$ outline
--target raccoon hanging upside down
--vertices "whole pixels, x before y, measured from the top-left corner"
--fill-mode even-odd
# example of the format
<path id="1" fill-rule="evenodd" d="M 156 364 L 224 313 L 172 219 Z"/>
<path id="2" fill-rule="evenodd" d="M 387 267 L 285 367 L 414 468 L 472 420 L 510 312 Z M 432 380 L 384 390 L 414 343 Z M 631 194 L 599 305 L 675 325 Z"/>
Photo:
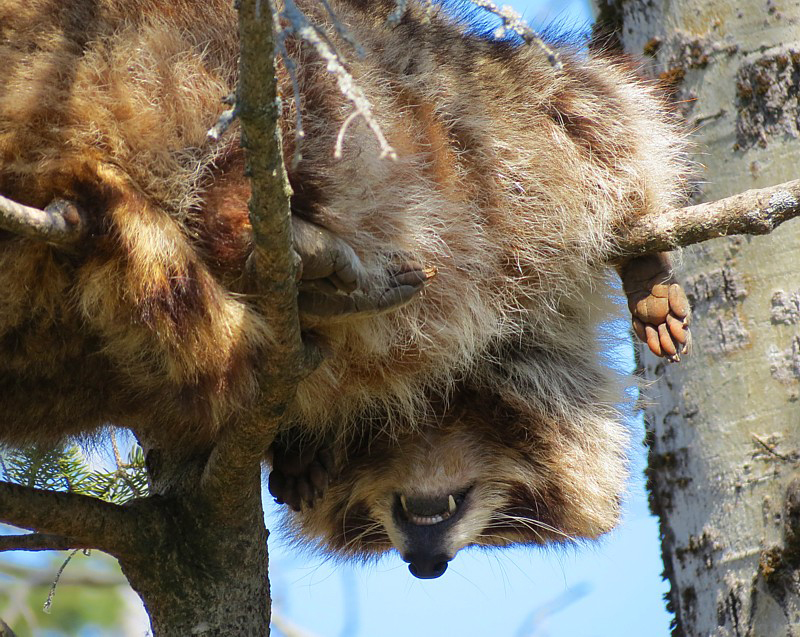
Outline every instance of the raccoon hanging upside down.
<path id="1" fill-rule="evenodd" d="M 295 153 L 295 108 L 303 121 L 302 161 L 290 168 L 294 238 L 304 266 L 299 298 L 304 334 L 324 351 L 324 361 L 298 388 L 290 429 L 277 433 L 270 484 L 277 498 L 291 506 L 290 525 L 300 537 L 343 555 L 370 556 L 395 547 L 419 577 L 436 577 L 462 546 L 556 542 L 601 535 L 615 525 L 625 478 L 625 433 L 615 406 L 620 399 L 612 374 L 601 362 L 597 326 L 612 315 L 605 278 L 609 262 L 618 264 L 636 331 L 654 353 L 676 360 L 688 343 L 688 304 L 661 254 L 628 260 L 615 251 L 615 236 L 637 217 L 675 205 L 685 168 L 681 138 L 652 88 L 610 57 L 588 58 L 563 46 L 555 66 L 540 49 L 473 35 L 439 6 L 430 15 L 412 2 L 400 21 L 390 25 L 393 1 L 337 0 L 330 6 L 366 52 L 362 58 L 347 50 L 318 1 L 304 0 L 298 4 L 347 56 L 347 68 L 367 97 L 397 160 L 386 159 L 370 126 L 356 118 L 346 130 L 339 160 L 333 148 L 353 109 L 317 52 L 290 35 L 285 46 L 297 65 L 298 103 L 292 101 L 292 79 L 283 68 L 278 81 L 286 102 L 282 122 L 286 157 Z M 49 443 L 92 432 L 107 423 L 128 427 L 151 445 L 207 451 L 221 430 L 256 402 L 258 362 L 273 340 L 270 327 L 249 303 L 246 261 L 251 249 L 244 158 L 235 130 L 215 142 L 205 136 L 236 83 L 236 20 L 228 0 L 192 2 L 157 0 L 9 0 L 0 5 L 0 195 L 38 209 L 63 200 L 85 212 L 92 232 L 83 242 L 60 246 L 0 229 L 0 441 Z"/>

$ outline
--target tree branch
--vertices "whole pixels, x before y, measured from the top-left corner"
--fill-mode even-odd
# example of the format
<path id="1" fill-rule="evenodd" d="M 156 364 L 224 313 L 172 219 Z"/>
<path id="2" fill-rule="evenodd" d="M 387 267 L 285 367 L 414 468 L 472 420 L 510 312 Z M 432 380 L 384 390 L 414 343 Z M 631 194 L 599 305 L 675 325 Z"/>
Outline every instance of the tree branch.
<path id="1" fill-rule="evenodd" d="M 257 487 L 259 481 L 252 481 L 252 475 L 260 476 L 260 464 L 299 381 L 306 372 L 308 366 L 299 326 L 296 282 L 300 260 L 292 247 L 290 200 L 291 192 L 283 161 L 282 144 L 278 122 L 281 110 L 275 78 L 273 53 L 275 48 L 272 14 L 254 0 L 241 0 L 239 7 L 240 33 L 240 76 L 236 102 L 242 131 L 242 146 L 246 149 L 247 173 L 251 178 L 250 218 L 254 236 L 254 251 L 248 264 L 258 309 L 274 331 L 275 341 L 262 358 L 260 384 L 262 392 L 256 412 L 224 428 L 222 437 L 209 459 L 204 476 L 205 494 L 209 502 L 236 512 L 239 503 L 248 501 L 241 489 Z"/>
<path id="2" fill-rule="evenodd" d="M 293 0 L 285 0 L 283 15 L 288 21 L 287 28 L 311 45 L 315 51 L 326 63 L 327 72 L 335 76 L 341 94 L 352 103 L 354 109 L 341 125 L 335 146 L 334 157 L 339 159 L 342 155 L 343 141 L 348 127 L 357 117 L 361 117 L 370 129 L 378 142 L 381 150 L 380 158 L 397 159 L 396 152 L 387 141 L 379 124 L 372 113 L 372 104 L 342 63 L 341 57 L 331 45 L 329 40 L 315 28 L 298 8 Z M 338 20 L 334 19 L 334 27 L 341 35 L 348 31 L 342 26 L 337 26 Z M 345 40 L 353 44 L 353 37 L 342 35 Z M 356 46 L 358 52 L 361 48 Z"/>
<path id="3" fill-rule="evenodd" d="M 66 541 L 70 548 L 96 548 L 112 554 L 118 554 L 135 541 L 135 532 L 141 532 L 133 508 L 119 506 L 92 497 L 66 492 L 49 491 L 0 481 L 0 521 L 22 528 L 35 530 L 39 539 L 26 540 L 32 544 L 38 541 L 45 542 L 43 538 L 50 536 L 55 545 L 57 537 Z"/>
<path id="4" fill-rule="evenodd" d="M 742 234 L 759 235 L 768 234 L 782 223 L 800 214 L 800 179 L 767 188 L 751 190 L 717 201 L 666 211 L 657 215 L 650 215 L 639 220 L 634 224 L 621 230 L 618 245 L 624 256 L 634 256 L 669 250 L 702 242 L 713 238 Z"/>
<path id="5" fill-rule="evenodd" d="M 53 201 L 43 210 L 21 204 L 0 195 L 0 229 L 9 231 L 29 238 L 36 239 L 59 245 L 69 245 L 77 242 L 85 236 L 87 229 L 86 215 L 73 203 L 58 199 Z"/>
<path id="6" fill-rule="evenodd" d="M 68 550 L 80 548 L 95 548 L 94 545 L 90 546 L 86 543 L 79 542 L 71 538 L 65 536 L 39 533 L 29 533 L 31 534 L 11 535 L 6 535 L 0 536 L 0 552 L 16 550 L 32 551 L 53 550 Z"/>

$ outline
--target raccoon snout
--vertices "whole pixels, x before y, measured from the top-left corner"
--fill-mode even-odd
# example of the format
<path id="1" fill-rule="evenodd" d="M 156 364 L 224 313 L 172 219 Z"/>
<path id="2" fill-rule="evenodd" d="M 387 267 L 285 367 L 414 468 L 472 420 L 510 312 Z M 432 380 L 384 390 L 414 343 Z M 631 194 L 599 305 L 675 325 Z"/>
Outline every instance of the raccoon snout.
<path id="1" fill-rule="evenodd" d="M 422 579 L 432 579 L 440 577 L 446 570 L 451 557 L 445 554 L 440 554 L 428 555 L 415 553 L 403 558 L 409 563 L 409 571 L 416 577 Z"/>
<path id="2" fill-rule="evenodd" d="M 455 556 L 450 549 L 449 537 L 465 508 L 465 501 L 469 488 L 459 492 L 440 496 L 396 494 L 393 515 L 394 521 L 404 540 L 402 548 L 398 547 L 403 560 L 408 563 L 410 572 L 416 577 L 423 579 L 432 579 L 440 576 L 446 571 L 449 561 Z"/>

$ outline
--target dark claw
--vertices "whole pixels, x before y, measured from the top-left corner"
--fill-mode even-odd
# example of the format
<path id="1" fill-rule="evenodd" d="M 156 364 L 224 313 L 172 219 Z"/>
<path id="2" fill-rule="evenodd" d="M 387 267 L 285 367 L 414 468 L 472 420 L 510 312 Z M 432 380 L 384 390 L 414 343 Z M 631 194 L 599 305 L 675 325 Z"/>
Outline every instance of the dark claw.
<path id="1" fill-rule="evenodd" d="M 286 478 L 281 472 L 273 470 L 269 475 L 268 488 L 269 492 L 277 501 L 280 500 L 279 504 L 283 504 L 282 497 L 285 492 Z"/>
<path id="2" fill-rule="evenodd" d="M 309 445 L 304 445 L 298 451 L 294 449 L 281 455 L 279 460 L 281 472 L 289 476 L 296 476 L 300 475 L 306 470 L 308 465 L 313 459 L 315 455 L 315 449 Z"/>
<path id="3" fill-rule="evenodd" d="M 313 500 L 313 496 L 312 489 L 306 477 L 301 476 L 297 478 L 296 487 L 297 494 L 302 504 L 311 504 Z"/>
<path id="4" fill-rule="evenodd" d="M 326 448 L 323 448 L 318 451 L 317 457 L 320 462 L 329 475 L 332 475 L 334 472 L 335 465 L 333 456 L 330 450 Z"/>

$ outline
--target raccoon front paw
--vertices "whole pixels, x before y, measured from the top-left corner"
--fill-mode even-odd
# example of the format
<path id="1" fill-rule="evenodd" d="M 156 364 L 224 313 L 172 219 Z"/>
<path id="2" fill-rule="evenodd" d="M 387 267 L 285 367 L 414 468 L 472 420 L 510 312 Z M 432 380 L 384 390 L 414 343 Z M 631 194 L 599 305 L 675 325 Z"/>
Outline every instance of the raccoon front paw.
<path id="1" fill-rule="evenodd" d="M 336 235 L 327 229 L 292 215 L 293 240 L 295 249 L 301 259 L 302 268 L 300 275 L 302 284 L 329 293 L 341 292 L 348 294 L 363 286 L 367 275 L 361 261 L 350 246 Z"/>
<path id="2" fill-rule="evenodd" d="M 295 511 L 300 511 L 304 506 L 313 507 L 314 503 L 323 495 L 329 484 L 334 466 L 332 454 L 325 448 L 317 448 L 311 445 L 288 449 L 274 444 L 272 452 L 272 470 L 269 475 L 268 488 L 276 503 L 286 504 Z"/>
<path id="3" fill-rule="evenodd" d="M 680 362 L 680 355 L 688 353 L 691 347 L 691 334 L 688 327 L 691 313 L 688 300 L 681 286 L 674 281 L 668 259 L 665 254 L 637 257 L 625 264 L 621 270 L 621 276 L 632 318 L 633 329 L 639 339 L 645 343 L 653 354 L 663 357 L 673 362 Z"/>
<path id="4" fill-rule="evenodd" d="M 435 268 L 426 268 L 412 260 L 404 260 L 390 268 L 384 276 L 368 278 L 362 287 L 349 294 L 336 294 L 322 290 L 318 285 L 311 285 L 301 281 L 298 301 L 300 312 L 306 316 L 318 319 L 330 319 L 357 314 L 366 315 L 377 314 L 398 308 L 413 299 L 436 274 Z"/>

